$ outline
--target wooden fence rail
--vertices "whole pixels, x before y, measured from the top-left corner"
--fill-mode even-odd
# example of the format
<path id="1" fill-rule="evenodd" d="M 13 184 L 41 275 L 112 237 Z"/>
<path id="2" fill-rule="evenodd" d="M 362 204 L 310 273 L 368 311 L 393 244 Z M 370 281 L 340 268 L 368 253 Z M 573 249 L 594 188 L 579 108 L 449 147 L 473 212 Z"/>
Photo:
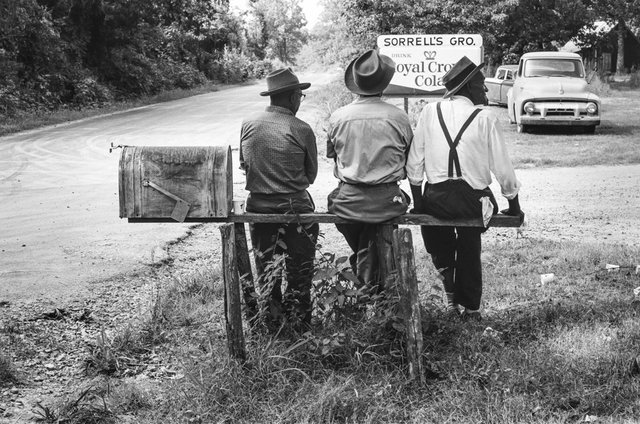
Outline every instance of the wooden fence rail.
<path id="1" fill-rule="evenodd" d="M 238 215 L 230 215 L 227 217 L 209 217 L 191 218 L 187 217 L 183 222 L 239 223 L 348 223 L 352 222 L 328 213 L 292 214 L 265 214 L 245 213 Z M 400 225 L 452 226 L 465 227 L 483 227 L 482 219 L 467 219 L 447 220 L 441 219 L 425 214 L 406 214 L 385 222 L 383 224 Z M 489 224 L 490 227 L 520 227 L 522 223 L 519 217 L 498 214 L 492 217 Z M 128 218 L 129 222 L 133 223 L 156 222 L 177 222 L 170 218 Z"/>

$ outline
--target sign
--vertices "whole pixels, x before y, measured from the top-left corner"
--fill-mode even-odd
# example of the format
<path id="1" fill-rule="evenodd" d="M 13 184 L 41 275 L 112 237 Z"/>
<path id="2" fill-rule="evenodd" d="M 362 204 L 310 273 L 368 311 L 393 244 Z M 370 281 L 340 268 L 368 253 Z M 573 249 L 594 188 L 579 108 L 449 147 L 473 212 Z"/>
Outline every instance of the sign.
<path id="1" fill-rule="evenodd" d="M 442 95 L 445 90 L 441 79 L 447 71 L 451 69 L 460 58 L 466 56 L 477 65 L 483 61 L 483 41 L 480 34 L 427 34 L 425 35 L 380 35 L 377 40 L 379 53 L 391 57 L 396 64 L 396 73 L 384 93 L 386 95 L 405 96 L 426 95 L 424 96 Z"/>

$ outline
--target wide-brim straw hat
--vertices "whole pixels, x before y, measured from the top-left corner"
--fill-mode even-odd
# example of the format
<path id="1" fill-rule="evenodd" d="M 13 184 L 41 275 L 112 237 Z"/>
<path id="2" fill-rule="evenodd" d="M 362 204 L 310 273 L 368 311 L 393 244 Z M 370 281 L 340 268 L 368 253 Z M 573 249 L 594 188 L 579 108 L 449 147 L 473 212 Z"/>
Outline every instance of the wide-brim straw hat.
<path id="1" fill-rule="evenodd" d="M 483 68 L 484 64 L 476 65 L 466 56 L 464 56 L 441 78 L 446 90 L 442 98 L 448 98 L 452 96 L 462 88 L 466 84 Z"/>
<path id="2" fill-rule="evenodd" d="M 310 87 L 311 84 L 307 82 L 301 83 L 297 77 L 290 68 L 283 68 L 271 72 L 266 76 L 267 90 L 260 93 L 261 96 L 268 96 L 295 90 L 298 89 L 304 90 Z"/>
<path id="3" fill-rule="evenodd" d="M 388 56 L 378 54 L 377 50 L 369 50 L 351 62 L 345 70 L 345 85 L 351 92 L 361 95 L 373 95 L 382 93 L 389 84 L 395 72 L 395 62 Z"/>

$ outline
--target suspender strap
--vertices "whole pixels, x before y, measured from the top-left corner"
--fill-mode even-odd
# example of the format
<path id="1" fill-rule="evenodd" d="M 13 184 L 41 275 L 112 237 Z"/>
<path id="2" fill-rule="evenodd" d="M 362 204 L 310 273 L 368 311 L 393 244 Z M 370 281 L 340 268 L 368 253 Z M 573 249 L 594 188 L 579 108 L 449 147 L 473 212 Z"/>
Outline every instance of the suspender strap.
<path id="1" fill-rule="evenodd" d="M 441 109 L 440 102 L 436 104 L 437 112 L 439 122 L 450 148 L 448 168 L 448 178 L 454 178 L 453 168 L 455 164 L 455 170 L 458 177 L 462 177 L 459 159 L 456 149 L 460 141 L 462 135 L 481 110 L 482 109 L 475 109 L 462 126 L 455 139 L 456 140 L 452 140 L 451 136 L 445 124 Z"/>

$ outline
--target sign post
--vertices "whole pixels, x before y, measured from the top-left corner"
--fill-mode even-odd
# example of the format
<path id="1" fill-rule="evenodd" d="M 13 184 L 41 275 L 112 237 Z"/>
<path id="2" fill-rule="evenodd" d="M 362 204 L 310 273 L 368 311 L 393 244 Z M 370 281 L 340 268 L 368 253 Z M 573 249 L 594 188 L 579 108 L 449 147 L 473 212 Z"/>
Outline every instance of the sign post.
<path id="1" fill-rule="evenodd" d="M 383 94 L 390 97 L 405 97 L 405 112 L 408 108 L 408 97 L 441 97 L 445 90 L 441 80 L 444 75 L 461 57 L 466 56 L 476 64 L 480 64 L 483 60 L 483 41 L 480 34 L 428 34 L 426 35 L 380 35 L 377 40 L 377 45 L 380 53 L 390 57 L 396 64 L 396 72 L 388 87 Z"/>

